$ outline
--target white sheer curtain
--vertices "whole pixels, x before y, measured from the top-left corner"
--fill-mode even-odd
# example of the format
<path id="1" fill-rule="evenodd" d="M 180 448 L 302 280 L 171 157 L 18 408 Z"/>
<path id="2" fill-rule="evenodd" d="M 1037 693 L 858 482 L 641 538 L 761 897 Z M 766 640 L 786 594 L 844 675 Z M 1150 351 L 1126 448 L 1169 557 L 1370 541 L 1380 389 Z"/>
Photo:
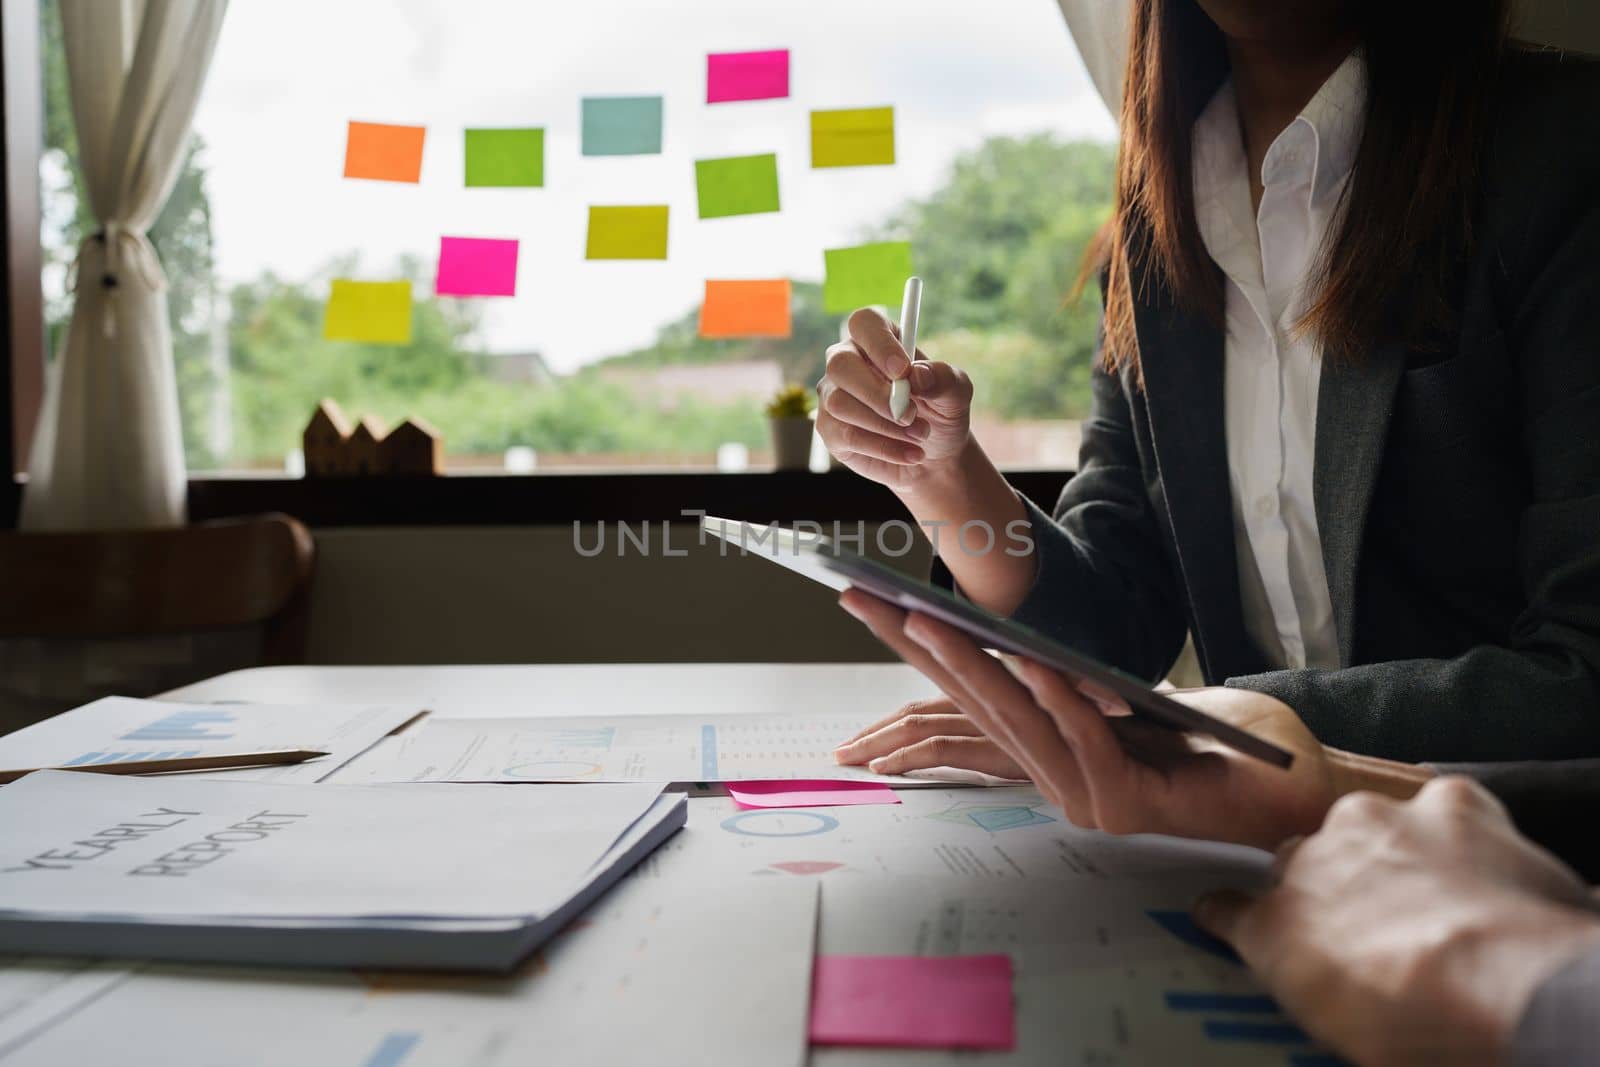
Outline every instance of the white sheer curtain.
<path id="1" fill-rule="evenodd" d="M 1130 0 L 1058 0 L 1072 37 L 1099 95 L 1105 102 L 1114 119 L 1119 118 L 1122 76 L 1127 54 L 1127 22 Z M 1513 33 L 1523 40 L 1560 48 L 1600 53 L 1600 7 L 1591 0 L 1513 0 Z"/>
<path id="2" fill-rule="evenodd" d="M 1058 0 L 1069 30 L 1093 84 L 1115 120 L 1119 119 L 1123 70 L 1127 52 L 1127 22 L 1130 0 Z"/>
<path id="3" fill-rule="evenodd" d="M 51 368 L 20 518 L 24 529 L 102 529 L 178 525 L 184 521 L 186 480 L 163 270 L 146 235 L 175 181 L 198 99 L 224 17 L 227 0 L 60 0 L 71 99 L 88 199 L 100 229 L 82 243 L 77 262 L 75 304 L 66 339 Z"/>

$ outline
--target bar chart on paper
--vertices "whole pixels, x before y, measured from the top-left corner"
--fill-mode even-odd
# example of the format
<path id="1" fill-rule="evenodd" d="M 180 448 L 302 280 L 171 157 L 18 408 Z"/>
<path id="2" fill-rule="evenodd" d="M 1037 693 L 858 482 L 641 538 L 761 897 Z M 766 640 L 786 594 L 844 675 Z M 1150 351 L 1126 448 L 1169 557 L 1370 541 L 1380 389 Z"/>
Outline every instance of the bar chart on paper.
<path id="1" fill-rule="evenodd" d="M 234 737 L 238 714 L 226 709 L 186 708 L 169 713 L 121 734 L 119 740 L 145 743 L 146 747 L 118 748 L 85 752 L 64 762 L 60 766 L 87 766 L 126 762 L 187 758 L 201 755 L 201 749 L 174 747 L 183 743 L 230 740 Z M 148 747 L 157 743 L 165 743 L 165 747 Z"/>
<path id="2" fill-rule="evenodd" d="M 610 718 L 445 718 L 433 720 L 388 742 L 337 776 L 339 782 L 512 782 L 521 781 L 562 782 L 663 781 L 685 783 L 804 778 L 851 779 L 898 782 L 926 786 L 928 782 L 879 776 L 859 767 L 841 767 L 832 759 L 832 750 L 862 725 L 851 716 L 724 715 L 720 716 L 641 716 Z"/>
<path id="3" fill-rule="evenodd" d="M 120 697 L 108 697 L 0 737 L 0 767 L 89 767 L 131 762 L 188 758 L 242 752 L 309 748 L 329 752 L 327 757 L 305 763 L 227 771 L 234 780 L 319 780 L 421 712 L 421 708 L 383 705 L 343 705 L 193 704 Z"/>
<path id="4" fill-rule="evenodd" d="M 1004 885 L 938 878 L 851 881 L 848 893 L 829 893 L 825 881 L 818 951 L 935 956 L 1010 955 L 1015 967 L 1016 1050 L 999 1062 L 1076 1064 L 1103 1067 L 1182 1064 L 1186 1067 L 1289 1067 L 1288 1052 L 1311 1053 L 1316 1047 L 1301 1036 L 1294 1046 L 1242 1039 L 1247 1027 L 1285 1026 L 1286 1022 L 1243 967 L 1192 951 L 1145 917 L 1153 901 L 1192 898 L 1193 887 L 1174 885 L 1183 878 L 1105 880 L 1093 876 L 1047 883 L 1026 881 Z M 815 1067 L 868 1067 L 876 1061 L 858 1050 L 829 1049 L 812 1052 Z M 953 1051 L 918 1055 L 917 1063 L 954 1065 L 972 1061 Z"/>
<path id="5" fill-rule="evenodd" d="M 1161 991 L 1162 1004 L 1177 1019 L 1184 1020 L 1196 1040 L 1204 1046 L 1230 1050 L 1237 1056 L 1247 1055 L 1292 1067 L 1344 1067 L 1344 1061 L 1317 1048 L 1312 1038 L 1284 1015 L 1277 1001 L 1263 993 L 1187 988 L 1171 988 Z M 1177 941 L 1203 955 L 1209 961 L 1222 961 L 1244 975 L 1243 963 L 1231 948 L 1196 925 L 1187 910 L 1149 910 L 1145 915 Z"/>

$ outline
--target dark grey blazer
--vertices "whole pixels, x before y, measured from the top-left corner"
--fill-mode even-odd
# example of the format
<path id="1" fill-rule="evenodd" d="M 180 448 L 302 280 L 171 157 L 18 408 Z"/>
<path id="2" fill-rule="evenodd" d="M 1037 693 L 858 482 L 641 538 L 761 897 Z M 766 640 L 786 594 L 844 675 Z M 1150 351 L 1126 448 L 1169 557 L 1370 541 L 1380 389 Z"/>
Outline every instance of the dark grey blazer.
<path id="1" fill-rule="evenodd" d="M 1209 323 L 1148 301 L 1135 310 L 1146 388 L 1136 389 L 1128 374 L 1097 373 L 1077 471 L 1049 516 L 1030 505 L 1041 567 L 1036 584 L 1015 615 L 1022 621 L 1144 678 L 1158 679 L 1171 667 L 1188 630 L 1207 680 L 1271 693 L 1293 707 L 1325 743 L 1406 760 L 1506 760 L 1600 755 L 1600 134 L 1600 64 L 1548 54 L 1510 60 L 1483 182 L 1475 253 L 1462 267 L 1458 334 L 1444 352 L 1385 346 L 1357 362 L 1325 362 L 1320 383 L 1313 492 L 1340 649 L 1340 669 L 1268 670 L 1242 622 L 1224 434 L 1223 335 Z"/>
<path id="2" fill-rule="evenodd" d="M 1595 831 L 1595 817 L 1600 814 L 1600 759 L 1473 764 L 1444 764 L 1433 767 L 1441 773 L 1461 773 L 1476 779 L 1501 800 L 1520 832 L 1570 865 L 1591 884 L 1600 883 L 1600 834 Z"/>

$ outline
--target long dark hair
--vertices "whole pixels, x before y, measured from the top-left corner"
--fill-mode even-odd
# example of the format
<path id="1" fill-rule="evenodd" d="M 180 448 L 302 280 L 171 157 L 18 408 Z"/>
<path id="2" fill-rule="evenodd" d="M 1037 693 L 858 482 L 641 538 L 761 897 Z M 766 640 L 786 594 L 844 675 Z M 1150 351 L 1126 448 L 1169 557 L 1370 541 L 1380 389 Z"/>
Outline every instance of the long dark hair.
<path id="1" fill-rule="evenodd" d="M 1507 47 L 1508 0 L 1353 0 L 1357 35 L 1367 63 L 1368 107 L 1350 181 L 1343 192 L 1342 219 L 1331 228 L 1311 280 L 1312 300 L 1298 327 L 1314 336 L 1330 358 L 1358 358 L 1378 344 L 1394 340 L 1424 346 L 1437 343 L 1454 325 L 1453 297 L 1461 255 L 1471 247 L 1473 200 L 1498 69 Z M 1195 121 L 1228 72 L 1224 35 L 1194 0 L 1132 0 L 1113 216 L 1090 255 L 1106 279 L 1103 359 L 1110 370 L 1130 367 L 1143 382 L 1133 313 L 1136 300 L 1166 300 L 1221 323 L 1223 283 L 1200 238 L 1192 192 L 1192 132 Z"/>

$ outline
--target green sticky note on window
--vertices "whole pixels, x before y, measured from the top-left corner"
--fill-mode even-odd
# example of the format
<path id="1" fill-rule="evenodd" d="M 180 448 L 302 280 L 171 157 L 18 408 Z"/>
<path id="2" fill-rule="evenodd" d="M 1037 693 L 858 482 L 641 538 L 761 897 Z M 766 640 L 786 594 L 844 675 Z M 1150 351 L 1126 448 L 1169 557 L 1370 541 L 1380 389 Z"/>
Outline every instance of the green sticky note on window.
<path id="1" fill-rule="evenodd" d="M 591 206 L 589 211 L 586 259 L 667 259 L 668 205 L 650 205 L 646 206 Z"/>
<path id="2" fill-rule="evenodd" d="M 776 212 L 780 210 L 776 154 L 701 160 L 695 163 L 700 218 L 704 219 L 760 213 Z"/>
<path id="3" fill-rule="evenodd" d="M 600 156 L 660 154 L 662 145 L 663 99 L 659 96 L 644 97 L 588 97 L 581 100 L 581 154 L 585 156 Z"/>
<path id="4" fill-rule="evenodd" d="M 892 165 L 895 161 L 894 111 L 892 107 L 812 111 L 811 119 L 812 167 L 817 168 L 872 165 Z"/>
<path id="5" fill-rule="evenodd" d="M 479 128 L 465 130 L 465 186 L 470 187 L 542 187 L 544 183 L 544 130 L 540 128 Z"/>
<path id="6" fill-rule="evenodd" d="M 370 282 L 336 278 L 332 283 L 325 314 L 323 333 L 324 339 L 400 345 L 408 344 L 412 337 L 412 316 L 411 283 L 407 281 Z"/>
<path id="7" fill-rule="evenodd" d="M 825 251 L 824 310 L 830 313 L 844 313 L 865 305 L 879 304 L 893 306 L 901 299 L 906 279 L 913 274 L 911 248 L 909 242 L 879 242 Z"/>

